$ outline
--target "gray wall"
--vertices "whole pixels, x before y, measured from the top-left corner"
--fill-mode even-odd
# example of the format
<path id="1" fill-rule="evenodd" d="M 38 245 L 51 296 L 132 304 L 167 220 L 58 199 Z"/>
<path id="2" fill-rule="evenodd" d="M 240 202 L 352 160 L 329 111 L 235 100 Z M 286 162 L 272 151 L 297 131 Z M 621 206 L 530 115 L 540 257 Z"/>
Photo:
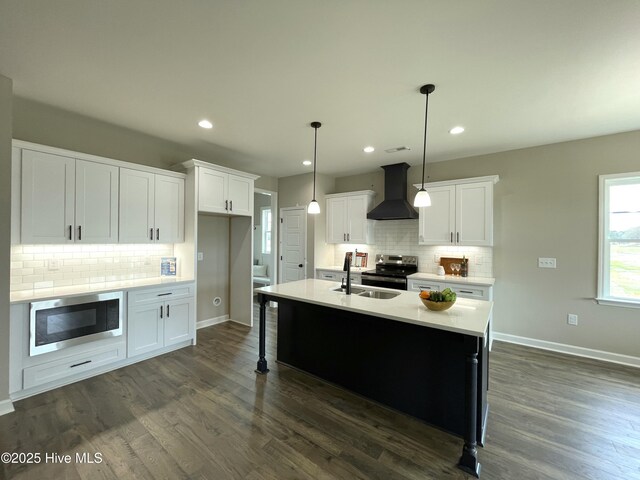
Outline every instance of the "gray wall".
<path id="1" fill-rule="evenodd" d="M 9 290 L 10 252 L 11 198 L 11 150 L 12 128 L 12 80 L 0 74 L 0 223 L 5 227 L 0 229 L 0 402 L 8 400 L 9 396 L 9 307 L 10 309 Z"/>
<path id="2" fill-rule="evenodd" d="M 325 194 L 330 193 L 335 189 L 335 178 L 328 175 L 316 174 L 316 200 L 320 203 L 321 213 L 317 215 L 307 215 L 307 278 L 315 278 L 315 265 L 328 265 L 333 263 L 333 246 L 325 243 L 326 209 Z M 288 207 L 302 206 L 306 208 L 313 196 L 313 173 L 278 178 L 278 209 Z"/>
<path id="3" fill-rule="evenodd" d="M 15 97 L 13 108 L 13 138 L 32 142 L 106 157 L 129 162 L 168 169 L 173 165 L 194 158 L 251 173 L 241 161 L 235 162 L 224 161 L 210 152 L 211 144 L 204 145 L 200 148 L 189 147 L 122 127 L 27 99 Z M 256 187 L 274 190 L 273 185 L 277 185 L 277 179 L 266 176 L 257 180 Z"/>
<path id="4" fill-rule="evenodd" d="M 494 265 L 495 287 L 494 328 L 497 332 L 627 355 L 640 356 L 638 309 L 596 305 L 598 242 L 598 174 L 640 171 L 640 131 L 626 133 L 437 163 L 427 165 L 427 175 L 434 181 L 498 174 L 501 180 L 495 185 L 494 214 Z M 336 192 L 371 189 L 377 190 L 377 201 L 382 197 L 381 172 L 369 174 L 336 178 Z M 538 269 L 537 257 L 557 257 L 557 269 Z M 421 167 L 414 167 L 409 170 L 409 184 L 420 183 Z M 567 313 L 579 314 L 579 325 L 575 327 L 566 324 Z M 412 186 L 408 195 L 412 198 L 416 190 Z"/>
<path id="5" fill-rule="evenodd" d="M 229 221 L 228 217 L 206 215 L 200 214 L 198 218 L 198 251 L 203 253 L 205 259 L 197 262 L 197 322 L 229 314 L 229 234 Z M 215 297 L 219 297 L 223 300 L 221 305 L 217 307 L 212 304 Z"/>

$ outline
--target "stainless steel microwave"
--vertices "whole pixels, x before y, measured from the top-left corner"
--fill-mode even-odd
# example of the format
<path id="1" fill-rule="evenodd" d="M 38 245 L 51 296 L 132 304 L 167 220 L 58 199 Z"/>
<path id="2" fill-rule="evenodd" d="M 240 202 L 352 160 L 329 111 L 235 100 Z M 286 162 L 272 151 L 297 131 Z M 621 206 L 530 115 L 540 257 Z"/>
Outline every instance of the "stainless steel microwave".
<path id="1" fill-rule="evenodd" d="M 30 314 L 30 355 L 33 356 L 105 338 L 122 335 L 123 293 L 119 292 L 112 292 L 72 297 L 31 303 Z"/>

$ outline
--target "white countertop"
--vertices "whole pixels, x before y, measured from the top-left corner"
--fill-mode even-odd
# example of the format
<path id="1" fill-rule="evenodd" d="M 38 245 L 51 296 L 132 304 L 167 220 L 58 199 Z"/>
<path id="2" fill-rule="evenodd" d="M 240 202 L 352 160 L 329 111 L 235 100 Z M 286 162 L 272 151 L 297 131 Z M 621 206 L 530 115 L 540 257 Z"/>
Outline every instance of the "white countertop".
<path id="1" fill-rule="evenodd" d="M 341 285 L 335 282 L 315 279 L 308 279 L 298 281 L 257 288 L 256 291 L 282 298 L 290 299 L 393 320 L 479 337 L 486 336 L 493 303 L 489 301 L 466 299 L 458 297 L 456 303 L 448 310 L 441 312 L 430 311 L 423 305 L 416 292 L 411 292 L 370 287 L 366 289 L 390 291 L 400 293 L 397 297 L 389 299 L 376 299 L 343 294 L 331 290 Z"/>
<path id="2" fill-rule="evenodd" d="M 448 283 L 469 284 L 487 286 L 493 286 L 495 282 L 495 278 L 489 277 L 465 277 L 449 275 L 445 275 L 443 276 L 432 273 L 425 273 L 420 272 L 407 276 L 408 280 L 427 280 L 444 282 Z"/>
<path id="3" fill-rule="evenodd" d="M 333 271 L 338 272 L 343 272 L 343 266 L 341 265 L 339 266 L 324 266 L 314 268 L 317 270 Z M 350 269 L 352 273 L 359 273 L 370 270 L 375 269 L 375 266 L 371 267 L 353 267 L 352 265 L 351 269 Z"/>
<path id="4" fill-rule="evenodd" d="M 11 292 L 10 297 L 10 302 L 14 304 L 62 298 L 90 293 L 106 292 L 122 290 L 131 290 L 145 287 L 171 285 L 193 282 L 194 278 L 174 277 L 165 276 L 140 279 L 86 284 L 53 288 L 48 288 Z"/>

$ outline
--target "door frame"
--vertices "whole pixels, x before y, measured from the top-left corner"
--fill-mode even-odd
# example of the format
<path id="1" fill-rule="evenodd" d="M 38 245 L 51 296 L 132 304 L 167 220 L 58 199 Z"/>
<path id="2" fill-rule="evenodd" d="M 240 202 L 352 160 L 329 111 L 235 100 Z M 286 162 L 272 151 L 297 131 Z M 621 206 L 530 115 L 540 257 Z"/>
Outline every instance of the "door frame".
<path id="1" fill-rule="evenodd" d="M 278 211 L 278 196 L 277 192 L 259 188 L 255 188 L 253 193 L 258 193 L 270 195 L 271 199 L 272 218 L 271 233 L 272 231 L 271 247 L 271 251 L 274 255 L 273 268 L 274 269 L 273 274 L 274 283 L 279 283 L 279 274 L 280 270 L 279 259 L 279 227 L 278 229 L 279 221 L 279 215 L 275 215 Z M 254 215 L 260 215 L 260 212 L 256 212 L 254 207 Z"/>
<path id="2" fill-rule="evenodd" d="M 306 207 L 302 206 L 298 206 L 296 207 L 284 207 L 279 209 L 278 224 L 279 237 L 278 263 L 280 268 L 278 270 L 279 275 L 278 278 L 278 283 L 282 283 L 282 246 L 283 248 L 282 241 L 283 236 L 281 231 L 283 223 L 282 220 L 284 212 L 287 211 L 301 210 L 305 219 L 303 223 L 304 227 L 304 258 L 303 263 L 304 279 L 307 279 L 307 248 L 308 242 L 307 235 L 308 231 L 307 224 L 307 216 Z"/>

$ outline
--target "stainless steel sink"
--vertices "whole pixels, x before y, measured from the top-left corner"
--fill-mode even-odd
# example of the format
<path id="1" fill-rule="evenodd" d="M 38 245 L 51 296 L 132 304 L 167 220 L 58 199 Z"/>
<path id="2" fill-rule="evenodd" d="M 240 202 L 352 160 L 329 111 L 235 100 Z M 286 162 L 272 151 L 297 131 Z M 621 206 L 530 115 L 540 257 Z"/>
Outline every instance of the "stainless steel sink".
<path id="1" fill-rule="evenodd" d="M 365 289 L 357 287 L 352 287 L 351 289 L 351 293 L 354 295 L 358 295 L 366 291 L 365 290 Z M 333 291 L 342 293 L 346 293 L 346 288 L 342 288 L 341 287 L 333 289 Z"/>
<path id="2" fill-rule="evenodd" d="M 366 290 L 358 294 L 358 296 L 379 299 L 390 299 L 395 297 L 399 295 L 399 293 L 393 292 L 382 291 L 372 290 Z"/>

